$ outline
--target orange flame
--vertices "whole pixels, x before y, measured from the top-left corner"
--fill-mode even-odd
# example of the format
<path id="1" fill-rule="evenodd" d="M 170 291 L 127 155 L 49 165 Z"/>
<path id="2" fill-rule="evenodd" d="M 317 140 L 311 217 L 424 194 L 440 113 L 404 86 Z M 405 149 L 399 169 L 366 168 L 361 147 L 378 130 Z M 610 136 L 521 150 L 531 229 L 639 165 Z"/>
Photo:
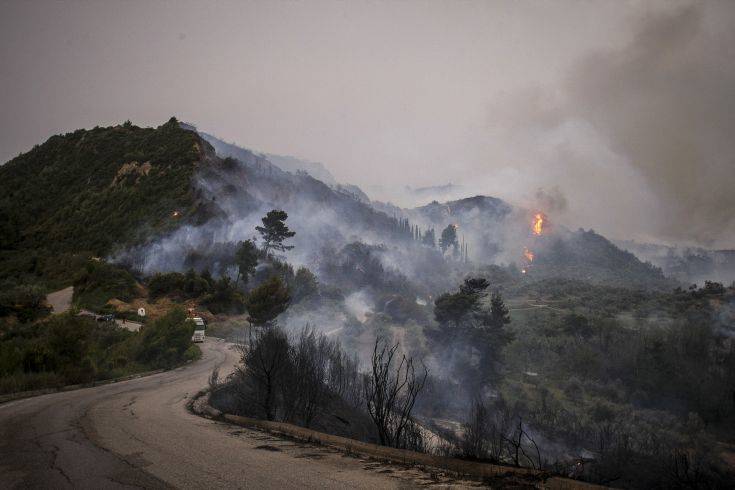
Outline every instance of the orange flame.
<path id="1" fill-rule="evenodd" d="M 543 226 L 545 219 L 544 215 L 541 213 L 536 213 L 534 217 L 533 225 L 532 226 L 532 230 L 534 235 L 541 235 L 543 230 Z"/>
<path id="2" fill-rule="evenodd" d="M 524 247 L 523 256 L 530 262 L 532 262 L 534 259 L 534 253 L 531 251 L 526 247 Z"/>

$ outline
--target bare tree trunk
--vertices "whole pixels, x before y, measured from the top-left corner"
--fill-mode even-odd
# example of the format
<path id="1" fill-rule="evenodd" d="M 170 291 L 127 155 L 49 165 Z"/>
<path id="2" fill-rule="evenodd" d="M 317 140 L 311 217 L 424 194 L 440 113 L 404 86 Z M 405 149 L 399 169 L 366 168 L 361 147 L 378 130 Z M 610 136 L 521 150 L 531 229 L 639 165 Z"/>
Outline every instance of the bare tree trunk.
<path id="1" fill-rule="evenodd" d="M 428 373 L 426 367 L 422 364 L 424 371 L 423 376 L 416 374 L 413 359 L 401 354 L 400 359 L 396 364 L 396 354 L 399 347 L 398 343 L 390 347 L 386 342 L 376 338 L 372 359 L 372 370 L 367 376 L 365 387 L 365 398 L 368 412 L 375 424 L 381 444 L 393 447 L 406 447 L 406 431 L 409 426 L 414 423 L 411 414 L 417 398 L 424 386 Z"/>

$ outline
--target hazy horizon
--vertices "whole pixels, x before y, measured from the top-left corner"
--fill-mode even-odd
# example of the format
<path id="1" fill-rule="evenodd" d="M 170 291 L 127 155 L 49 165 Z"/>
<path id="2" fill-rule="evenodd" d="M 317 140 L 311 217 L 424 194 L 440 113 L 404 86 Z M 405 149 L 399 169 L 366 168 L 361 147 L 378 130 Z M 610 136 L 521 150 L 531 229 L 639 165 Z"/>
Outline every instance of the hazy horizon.
<path id="1" fill-rule="evenodd" d="M 735 248 L 735 140 L 735 66 L 733 62 L 735 4 L 723 2 L 403 2 L 399 3 L 325 2 L 221 2 L 211 5 L 182 2 L 36 2 L 2 1 L 0 9 L 2 131 L 0 135 L 0 161 L 5 162 L 55 134 L 130 120 L 138 125 L 157 126 L 173 115 L 221 138 L 249 148 L 323 163 L 338 181 L 372 189 L 458 184 L 468 195 L 483 194 L 546 210 L 556 222 L 592 229 L 614 238 Z"/>

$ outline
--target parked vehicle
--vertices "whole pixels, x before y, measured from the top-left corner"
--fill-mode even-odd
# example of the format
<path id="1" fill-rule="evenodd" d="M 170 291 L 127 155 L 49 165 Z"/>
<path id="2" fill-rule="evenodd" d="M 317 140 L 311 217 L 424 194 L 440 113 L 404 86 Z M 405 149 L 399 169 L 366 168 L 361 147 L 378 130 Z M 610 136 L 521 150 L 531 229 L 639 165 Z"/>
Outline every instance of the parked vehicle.
<path id="1" fill-rule="evenodd" d="M 192 339 L 193 342 L 198 343 L 204 342 L 205 338 L 205 334 L 206 322 L 200 317 L 195 317 L 190 319 L 190 320 L 194 322 L 195 326 L 195 330 Z"/>

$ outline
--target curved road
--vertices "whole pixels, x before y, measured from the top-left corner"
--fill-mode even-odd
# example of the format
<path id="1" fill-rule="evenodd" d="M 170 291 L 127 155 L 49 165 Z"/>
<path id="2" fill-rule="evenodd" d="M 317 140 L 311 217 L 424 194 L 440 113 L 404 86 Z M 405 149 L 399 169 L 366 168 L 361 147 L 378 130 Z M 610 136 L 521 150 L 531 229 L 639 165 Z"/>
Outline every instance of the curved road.
<path id="1" fill-rule="evenodd" d="M 222 366 L 224 371 L 230 370 L 238 358 L 227 343 L 209 340 L 202 345 L 202 360 L 178 369 L 142 378 L 103 386 L 30 398 L 0 405 L 0 488 L 219 488 L 346 488 L 390 488 L 437 484 L 455 485 L 469 482 L 454 482 L 414 470 L 382 464 L 344 455 L 333 450 L 278 438 L 265 433 L 200 418 L 187 411 L 186 404 L 190 397 L 206 385 L 209 374 L 215 366 Z"/>

